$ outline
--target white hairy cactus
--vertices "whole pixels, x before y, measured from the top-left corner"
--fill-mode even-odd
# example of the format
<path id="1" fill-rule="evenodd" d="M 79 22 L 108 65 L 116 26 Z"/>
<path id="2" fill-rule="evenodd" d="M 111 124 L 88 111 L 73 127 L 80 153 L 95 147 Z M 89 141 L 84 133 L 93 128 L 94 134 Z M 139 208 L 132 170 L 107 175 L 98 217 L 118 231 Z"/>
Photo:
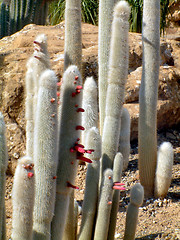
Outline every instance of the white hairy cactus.
<path id="1" fill-rule="evenodd" d="M 160 146 L 158 151 L 157 162 L 156 172 L 155 181 L 155 197 L 164 197 L 167 195 L 169 187 L 171 183 L 172 175 L 172 170 L 174 157 L 173 148 L 170 142 L 163 142 Z"/>
<path id="2" fill-rule="evenodd" d="M 144 190 L 143 186 L 139 183 L 137 183 L 131 188 L 130 195 L 130 202 L 127 209 L 126 220 L 126 224 L 124 238 L 122 239 L 127 240 L 134 240 L 135 238 L 135 234 L 137 225 L 139 208 L 142 204 L 144 199 Z"/>
<path id="3" fill-rule="evenodd" d="M 14 177 L 14 181 L 12 195 L 13 214 L 12 215 L 12 234 L 11 236 L 13 240 L 32 240 L 32 231 L 33 217 L 34 195 L 34 169 L 33 171 L 34 164 L 31 158 L 31 157 L 26 156 L 18 160 L 18 164 L 15 173 Z"/>
<path id="4" fill-rule="evenodd" d="M 131 125 L 130 115 L 127 109 L 123 107 L 121 117 L 121 125 L 120 132 L 119 145 L 119 149 L 118 151 L 122 153 L 123 157 L 123 171 L 127 169 L 129 161 L 130 147 L 130 123 Z"/>
<path id="5" fill-rule="evenodd" d="M 97 96 L 98 92 L 97 85 L 93 77 L 87 77 L 84 84 L 83 91 L 83 95 L 82 106 L 85 111 L 82 115 L 82 125 L 83 125 L 85 129 L 82 134 L 82 143 L 85 144 L 86 142 L 86 138 L 87 132 L 90 128 L 94 127 L 98 127 L 98 105 L 97 100 L 98 102 Z"/>

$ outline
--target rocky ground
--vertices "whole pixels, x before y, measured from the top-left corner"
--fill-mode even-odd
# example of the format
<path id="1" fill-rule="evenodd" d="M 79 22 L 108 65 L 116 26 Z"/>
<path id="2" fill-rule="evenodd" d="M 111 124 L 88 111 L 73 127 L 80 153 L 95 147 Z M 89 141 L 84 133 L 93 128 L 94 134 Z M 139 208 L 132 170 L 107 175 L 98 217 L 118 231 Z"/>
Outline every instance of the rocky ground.
<path id="1" fill-rule="evenodd" d="M 161 38 L 161 58 L 160 77 L 158 107 L 158 145 L 164 141 L 170 141 L 174 149 L 174 161 L 172 182 L 166 199 L 145 199 L 143 205 L 140 209 L 139 214 L 139 221 L 136 235 L 136 239 L 180 239 L 180 133 L 179 129 L 180 123 L 180 40 L 180 33 L 179 28 L 173 27 L 165 36 Z M 60 78 L 63 73 L 64 26 L 64 22 L 54 27 L 44 26 L 28 25 L 21 31 L 9 37 L 0 40 L 0 109 L 3 113 L 7 128 L 7 136 L 9 160 L 6 182 L 6 211 L 7 233 L 7 239 L 10 239 L 11 229 L 11 218 L 12 214 L 11 195 L 13 180 L 13 176 L 17 162 L 17 159 L 25 154 L 25 120 L 24 115 L 25 87 L 24 80 L 26 68 L 26 62 L 32 53 L 33 49 L 33 39 L 40 33 L 45 33 L 48 37 L 48 48 L 50 55 L 52 67 Z M 129 54 L 129 75 L 126 90 L 125 106 L 130 110 L 131 120 L 131 154 L 128 169 L 123 173 L 122 180 L 126 187 L 126 191 L 123 191 L 120 198 L 116 232 L 116 239 L 122 239 L 125 225 L 125 221 L 126 209 L 129 202 L 129 193 L 130 189 L 135 183 L 139 182 L 138 165 L 137 122 L 138 124 L 138 95 L 141 76 L 142 54 L 142 46 L 141 35 L 130 33 L 129 38 L 130 49 Z M 87 24 L 83 24 L 83 77 L 93 75 L 97 80 L 97 75 L 98 65 L 97 60 L 98 44 L 98 27 Z M 76 198 L 81 206 L 82 203 L 85 185 L 86 165 L 79 165 L 76 182 L 80 189 L 76 191 Z M 172 16 L 177 19 L 177 14 Z"/>

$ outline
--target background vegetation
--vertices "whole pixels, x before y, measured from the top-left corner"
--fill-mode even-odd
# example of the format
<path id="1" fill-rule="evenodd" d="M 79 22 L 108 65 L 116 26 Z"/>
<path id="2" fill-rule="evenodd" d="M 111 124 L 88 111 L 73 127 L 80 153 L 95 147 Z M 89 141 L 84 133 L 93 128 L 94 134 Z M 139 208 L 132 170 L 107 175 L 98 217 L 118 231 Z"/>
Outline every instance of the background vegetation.
<path id="1" fill-rule="evenodd" d="M 130 31 L 133 32 L 141 32 L 142 28 L 142 18 L 143 4 L 143 0 L 127 0 L 129 3 L 131 7 L 131 12 L 129 22 L 130 20 Z M 98 25 L 98 8 L 99 0 L 82 0 L 82 21 L 88 23 L 95 24 L 93 25 Z M 49 10 L 49 23 L 52 25 L 58 24 L 60 21 L 64 20 L 65 0 L 61 0 L 57 1 L 53 1 L 50 5 Z M 169 3 L 173 1 L 174 0 L 160 0 L 161 8 L 161 21 L 160 26 L 161 28 L 161 32 L 164 32 L 164 30 L 167 24 L 166 18 L 168 13 L 168 9 Z"/>

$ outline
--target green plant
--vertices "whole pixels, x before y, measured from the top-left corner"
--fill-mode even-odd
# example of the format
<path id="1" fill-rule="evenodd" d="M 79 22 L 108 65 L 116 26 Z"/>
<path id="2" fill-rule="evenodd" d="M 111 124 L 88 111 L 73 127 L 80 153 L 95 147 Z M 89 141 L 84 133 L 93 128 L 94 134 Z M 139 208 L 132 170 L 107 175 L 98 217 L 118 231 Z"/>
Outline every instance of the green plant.
<path id="1" fill-rule="evenodd" d="M 81 15 L 83 23 L 84 22 L 91 23 L 95 25 L 97 25 L 98 19 L 98 1 L 96 0 L 82 0 L 81 5 L 82 10 Z M 60 1 L 55 1 L 50 4 L 49 9 L 49 21 L 51 25 L 54 25 L 58 23 L 63 20 L 64 20 L 65 16 L 65 0 L 58 0 Z"/>
<path id="2" fill-rule="evenodd" d="M 48 2 L 43 0 L 12 0 L 2 2 L 0 5 L 0 19 L 1 17 L 0 26 L 0 38 L 10 35 L 20 30 L 21 29 L 26 25 L 30 23 L 41 24 L 45 24 L 46 22 L 47 13 L 48 9 Z"/>

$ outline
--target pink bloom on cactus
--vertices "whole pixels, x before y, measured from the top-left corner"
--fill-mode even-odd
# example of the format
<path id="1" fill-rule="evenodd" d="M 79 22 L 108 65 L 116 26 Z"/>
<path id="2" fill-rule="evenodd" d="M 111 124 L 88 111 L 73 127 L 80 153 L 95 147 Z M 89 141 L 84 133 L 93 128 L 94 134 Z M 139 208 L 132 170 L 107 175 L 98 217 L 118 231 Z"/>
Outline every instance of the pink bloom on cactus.
<path id="1" fill-rule="evenodd" d="M 70 187 L 74 189 L 78 189 L 80 188 L 72 184 L 68 181 L 67 182 L 67 187 Z"/>
<path id="2" fill-rule="evenodd" d="M 113 187 L 113 189 L 118 190 L 125 190 L 127 189 L 121 186 L 126 185 L 124 183 L 116 182 L 114 182 Z"/>
<path id="3" fill-rule="evenodd" d="M 77 127 L 76 125 L 76 130 L 85 130 L 85 128 L 83 126 L 79 125 Z"/>
<path id="4" fill-rule="evenodd" d="M 79 108 L 75 111 L 79 112 L 83 112 L 86 111 L 82 108 Z"/>
<path id="5" fill-rule="evenodd" d="M 89 159 L 85 157 L 84 156 L 84 155 L 80 153 L 78 154 L 77 155 L 77 159 L 88 163 L 92 163 L 93 162 Z"/>

